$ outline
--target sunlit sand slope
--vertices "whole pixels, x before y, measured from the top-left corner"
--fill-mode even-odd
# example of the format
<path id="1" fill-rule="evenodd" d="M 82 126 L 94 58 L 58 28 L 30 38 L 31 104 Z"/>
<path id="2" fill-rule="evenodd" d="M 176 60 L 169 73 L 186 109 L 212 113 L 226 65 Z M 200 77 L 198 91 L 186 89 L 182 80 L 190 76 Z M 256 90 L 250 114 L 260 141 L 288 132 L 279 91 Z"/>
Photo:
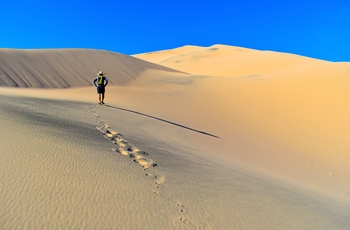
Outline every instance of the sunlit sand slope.
<path id="1" fill-rule="evenodd" d="M 281 178 L 288 179 L 305 187 L 332 194 L 339 198 L 350 199 L 350 138 L 349 134 L 350 126 L 350 94 L 348 89 L 350 84 L 350 63 L 335 63 L 284 53 L 255 51 L 226 46 L 214 46 L 210 48 L 197 49 L 188 53 L 188 48 L 181 53 L 182 48 L 176 49 L 176 55 L 172 50 L 159 52 L 164 59 L 158 63 L 170 63 L 169 60 L 175 58 L 181 59 L 182 66 L 181 71 L 203 74 L 179 77 L 167 77 L 149 74 L 148 78 L 141 78 L 131 83 L 139 86 L 154 89 L 164 88 L 163 97 L 157 96 L 158 101 L 166 101 L 162 107 L 165 111 L 171 111 L 172 105 L 176 105 L 176 109 L 168 115 L 179 119 L 186 120 L 222 138 L 223 143 L 216 146 L 218 155 L 225 154 L 235 161 L 262 172 Z M 152 53 L 144 56 L 152 57 Z M 192 116 L 186 116 L 189 112 Z M 166 53 L 169 58 L 165 58 Z"/>
<path id="2" fill-rule="evenodd" d="M 200 138 L 203 143 L 215 138 L 181 127 L 182 123 L 172 120 L 172 124 L 132 111 L 127 111 L 114 106 L 99 106 L 95 104 L 23 97 L 14 97 L 0 96 L 0 142 L 1 146 L 0 153 L 0 225 L 2 229 L 287 229 L 323 230 L 334 229 L 346 230 L 349 225 L 349 211 L 345 205 L 303 191 L 255 174 L 251 174 L 241 169 L 218 164 L 201 154 L 207 147 L 195 143 L 193 139 Z"/>
<path id="3" fill-rule="evenodd" d="M 245 75 L 252 76 L 280 72 L 282 73 L 291 69 L 300 68 L 313 64 L 321 63 L 326 61 L 318 60 L 291 54 L 268 51 L 261 51 L 238 47 L 223 45 L 214 45 L 210 47 L 186 46 L 174 49 L 147 53 L 134 55 L 136 57 L 148 61 L 196 75 L 228 76 L 228 77 Z"/>
<path id="4" fill-rule="evenodd" d="M 149 63 L 135 58 L 117 53 L 99 50 L 75 49 L 28 50 L 0 49 L 0 86 L 21 87 L 50 88 L 62 88 L 88 86 L 92 84 L 91 82 L 94 76 L 101 70 L 106 72 L 111 84 L 122 85 L 136 78 L 142 72 L 148 69 L 156 69 L 168 71 L 175 71 L 168 68 Z"/>

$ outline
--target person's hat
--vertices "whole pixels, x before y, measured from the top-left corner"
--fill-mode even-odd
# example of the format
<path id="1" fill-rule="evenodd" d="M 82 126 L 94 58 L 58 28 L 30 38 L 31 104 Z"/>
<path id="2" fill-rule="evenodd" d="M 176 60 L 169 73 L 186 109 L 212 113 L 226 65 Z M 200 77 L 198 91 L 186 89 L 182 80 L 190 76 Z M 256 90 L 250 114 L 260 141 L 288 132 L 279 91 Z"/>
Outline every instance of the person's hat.
<path id="1" fill-rule="evenodd" d="M 99 71 L 98 75 L 105 75 L 105 73 L 103 71 Z"/>

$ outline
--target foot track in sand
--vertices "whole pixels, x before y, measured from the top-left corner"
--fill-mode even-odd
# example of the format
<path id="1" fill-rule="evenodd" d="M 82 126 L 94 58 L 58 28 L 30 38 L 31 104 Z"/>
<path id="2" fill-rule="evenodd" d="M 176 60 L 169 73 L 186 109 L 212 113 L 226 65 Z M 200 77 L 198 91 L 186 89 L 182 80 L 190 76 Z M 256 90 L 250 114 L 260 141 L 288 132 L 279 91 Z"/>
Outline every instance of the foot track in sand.
<path id="1" fill-rule="evenodd" d="M 94 107 L 91 107 L 91 111 L 96 119 L 98 119 L 98 126 L 95 128 L 103 134 L 105 138 L 109 140 L 116 145 L 116 148 L 113 148 L 112 151 L 117 152 L 122 155 L 127 156 L 133 160 L 133 162 L 138 163 L 143 169 L 145 173 L 145 176 L 155 179 L 154 184 L 154 189 L 152 190 L 155 195 L 171 202 L 176 203 L 178 211 L 180 215 L 178 218 L 181 223 L 192 227 L 200 230 L 200 226 L 193 223 L 186 218 L 187 210 L 182 202 L 176 201 L 166 196 L 162 191 L 166 178 L 162 175 L 158 175 L 150 173 L 149 169 L 158 166 L 153 160 L 149 158 L 149 153 L 142 150 L 133 145 L 127 140 L 126 140 L 122 134 L 118 132 L 113 130 L 103 119 L 102 121 L 96 110 L 99 106 Z"/>
<path id="2" fill-rule="evenodd" d="M 312 167 L 319 171 L 320 171 L 329 177 L 335 180 L 344 184 L 350 184 L 349 182 L 344 179 L 340 177 L 334 173 L 322 167 L 315 161 L 309 158 L 303 154 L 299 153 L 297 153 L 297 156 L 303 160 L 307 163 Z M 291 149 L 290 152 L 292 152 Z"/>
<path id="3" fill-rule="evenodd" d="M 139 149 L 131 144 L 124 138 L 122 134 L 111 129 L 106 123 L 100 122 L 102 124 L 96 128 L 108 139 L 114 144 L 116 145 L 116 148 L 111 150 L 133 159 L 134 162 L 139 164 L 144 169 L 148 169 L 152 167 L 156 167 L 157 165 L 153 160 L 148 157 L 149 155 L 148 153 Z"/>

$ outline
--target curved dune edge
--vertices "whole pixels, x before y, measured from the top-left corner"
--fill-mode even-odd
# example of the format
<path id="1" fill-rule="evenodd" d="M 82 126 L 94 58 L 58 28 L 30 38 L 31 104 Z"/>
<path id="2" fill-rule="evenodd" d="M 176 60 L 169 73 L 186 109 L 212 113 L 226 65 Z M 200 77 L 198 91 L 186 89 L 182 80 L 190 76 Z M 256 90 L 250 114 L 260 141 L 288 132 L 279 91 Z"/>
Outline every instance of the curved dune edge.
<path id="1" fill-rule="evenodd" d="M 133 55 L 133 56 L 143 60 L 196 75 L 206 75 L 228 77 L 253 76 L 275 73 L 282 73 L 291 69 L 302 68 L 306 66 L 326 63 L 326 61 L 285 53 L 269 51 L 262 51 L 240 47 L 237 47 L 217 44 L 209 47 L 191 46 L 185 46 L 173 49 L 159 51 Z"/>
<path id="2" fill-rule="evenodd" d="M 101 70 L 107 73 L 111 85 L 124 85 L 131 81 L 136 79 L 143 71 L 150 69 L 172 72 L 178 72 L 174 70 L 125 55 L 113 52 L 100 50 L 82 49 L 57 49 L 29 50 L 7 49 L 0 49 L 0 86 L 7 87 L 52 88 L 65 88 L 91 86 L 93 77 Z"/>

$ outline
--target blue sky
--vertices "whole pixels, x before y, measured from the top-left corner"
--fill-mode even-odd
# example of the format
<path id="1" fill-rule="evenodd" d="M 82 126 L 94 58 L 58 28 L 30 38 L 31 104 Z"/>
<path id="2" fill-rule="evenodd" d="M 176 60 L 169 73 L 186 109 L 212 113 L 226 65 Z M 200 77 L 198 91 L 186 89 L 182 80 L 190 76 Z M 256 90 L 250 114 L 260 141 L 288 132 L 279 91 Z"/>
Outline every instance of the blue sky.
<path id="1" fill-rule="evenodd" d="M 34 0 L 30 1 L 18 0 L 0 0 L 0 48 L 87 48 L 108 50 L 128 54 L 133 54 L 179 47 L 185 45 L 209 46 L 215 44 L 224 44 L 262 50 L 269 50 L 292 53 L 332 61 L 350 61 L 350 0 L 296 0 L 292 1 L 276 0 L 218 0 L 214 1 L 202 0 L 143 1 L 139 0 L 100 0 L 96 1 L 52 0 Z"/>

